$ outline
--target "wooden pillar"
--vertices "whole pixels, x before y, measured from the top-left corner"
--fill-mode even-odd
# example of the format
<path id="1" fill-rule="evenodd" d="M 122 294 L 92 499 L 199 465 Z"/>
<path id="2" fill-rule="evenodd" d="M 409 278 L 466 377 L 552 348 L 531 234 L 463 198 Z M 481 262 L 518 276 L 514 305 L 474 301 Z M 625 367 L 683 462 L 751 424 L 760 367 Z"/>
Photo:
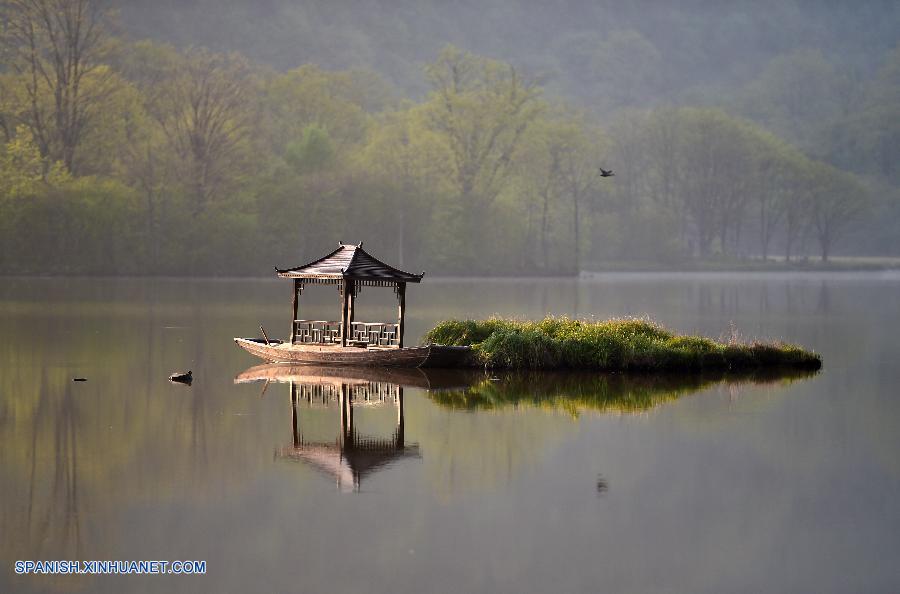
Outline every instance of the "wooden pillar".
<path id="1" fill-rule="evenodd" d="M 397 284 L 398 306 L 398 328 L 397 335 L 399 348 L 403 348 L 404 344 L 403 339 L 404 341 L 405 295 L 406 283 L 402 282 Z"/>
<path id="2" fill-rule="evenodd" d="M 357 296 L 357 289 L 355 281 L 350 281 L 349 285 L 350 287 L 350 293 L 348 303 L 348 330 L 352 337 L 353 323 L 355 319 L 355 303 Z"/>
<path id="3" fill-rule="evenodd" d="M 405 447 L 404 424 L 404 414 L 403 391 L 403 387 L 398 385 L 397 388 L 397 422 L 395 446 L 399 449 L 403 449 Z"/>
<path id="4" fill-rule="evenodd" d="M 346 384 L 342 383 L 340 389 L 339 397 L 340 411 L 340 439 L 339 443 L 342 448 L 345 446 L 347 431 L 348 419 L 347 421 L 348 409 L 348 396 Z"/>
<path id="5" fill-rule="evenodd" d="M 355 444 L 353 403 L 352 390 L 350 386 L 345 384 L 344 389 L 346 390 L 347 412 L 347 441 L 345 444 L 345 448 L 348 444 L 352 448 Z"/>
<path id="6" fill-rule="evenodd" d="M 301 290 L 300 279 L 294 279 L 293 284 L 292 307 L 291 329 L 290 334 L 290 344 L 294 344 L 296 336 L 296 321 L 298 313 L 298 303 L 299 293 Z"/>
<path id="7" fill-rule="evenodd" d="M 294 382 L 290 382 L 291 410 L 292 434 L 293 447 L 298 447 L 300 443 L 298 424 L 298 420 L 297 401 L 298 401 L 297 388 Z"/>
<path id="8" fill-rule="evenodd" d="M 349 332 L 349 302 L 351 290 L 351 282 L 343 278 L 341 288 L 342 298 L 341 321 L 341 346 L 346 348 Z"/>
<path id="9" fill-rule="evenodd" d="M 344 448 L 352 448 L 354 444 L 354 434 L 353 405 L 351 392 L 351 388 L 347 383 L 342 383 L 340 387 L 339 397 L 340 403 L 340 445 Z"/>

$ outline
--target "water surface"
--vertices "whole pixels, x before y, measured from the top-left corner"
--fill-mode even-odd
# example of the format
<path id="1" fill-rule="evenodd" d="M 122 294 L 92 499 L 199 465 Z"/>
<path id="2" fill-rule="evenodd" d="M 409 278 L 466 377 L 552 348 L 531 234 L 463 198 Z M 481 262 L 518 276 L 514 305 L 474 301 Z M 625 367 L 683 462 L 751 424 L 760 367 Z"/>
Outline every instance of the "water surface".
<path id="1" fill-rule="evenodd" d="M 408 290 L 409 336 L 415 339 L 439 319 L 497 314 L 533 317 L 551 313 L 588 317 L 647 315 L 678 331 L 791 340 L 822 352 L 825 367 L 812 377 L 565 380 L 491 374 L 466 381 L 462 390 L 429 389 L 430 384 L 369 380 L 234 382 L 258 362 L 231 343 L 232 336 L 257 336 L 259 324 L 282 338 L 289 328 L 290 288 L 278 281 L 3 279 L 0 296 L 0 592 L 551 592 L 894 592 L 900 587 L 900 441 L 899 364 L 900 275 L 885 273 L 809 275 L 606 275 L 584 280 L 429 280 Z M 206 559 L 205 576 L 14 576 L 15 559 Z M 372 288 L 361 294 L 357 320 L 388 320 L 397 312 L 391 291 Z M 340 307 L 336 290 L 322 287 L 303 292 L 301 317 L 332 319 Z M 193 369 L 193 386 L 170 384 L 168 374 Z M 353 394 L 352 431 L 340 402 L 341 389 Z M 320 444 L 312 462 L 297 447 Z"/>

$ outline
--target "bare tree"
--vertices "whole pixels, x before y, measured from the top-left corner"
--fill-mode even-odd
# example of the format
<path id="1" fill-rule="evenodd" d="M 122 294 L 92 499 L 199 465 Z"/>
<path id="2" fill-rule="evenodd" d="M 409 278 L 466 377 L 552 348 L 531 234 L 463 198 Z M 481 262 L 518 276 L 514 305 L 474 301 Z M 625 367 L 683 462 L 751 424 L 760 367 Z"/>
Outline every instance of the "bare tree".
<path id="1" fill-rule="evenodd" d="M 5 24 L 3 39 L 6 60 L 15 76 L 12 80 L 21 87 L 27 102 L 18 116 L 30 128 L 43 156 L 50 161 L 61 161 L 70 172 L 75 172 L 77 149 L 105 97 L 112 89 L 112 73 L 101 63 L 111 50 L 113 41 L 109 32 L 110 13 L 95 0 L 7 0 L 2 4 Z"/>
<path id="2" fill-rule="evenodd" d="M 251 133 L 253 87 L 250 80 L 249 67 L 245 60 L 235 55 L 215 54 L 203 49 L 189 51 L 187 58 L 177 66 L 173 77 L 157 90 L 151 110 L 164 131 L 180 160 L 182 167 L 182 179 L 193 198 L 193 214 L 197 215 L 205 211 L 214 195 L 238 177 L 241 151 L 248 141 Z"/>
<path id="3" fill-rule="evenodd" d="M 598 129 L 591 130 L 591 125 L 583 115 L 579 115 L 567 124 L 570 130 L 568 142 L 552 148 L 555 161 L 559 163 L 559 176 L 565 192 L 570 196 L 572 207 L 573 267 L 576 273 L 581 271 L 581 237 L 580 230 L 582 225 L 581 208 L 584 200 L 589 198 L 595 203 L 598 190 L 598 183 L 601 178 L 600 157 L 601 149 L 599 140 L 601 136 Z"/>
<path id="4" fill-rule="evenodd" d="M 815 167 L 818 183 L 812 187 L 813 196 L 811 214 L 811 222 L 821 249 L 821 261 L 827 262 L 836 240 L 860 214 L 865 209 L 866 195 L 865 187 L 852 175 L 825 164 L 816 163 Z"/>
<path id="5" fill-rule="evenodd" d="M 444 135 L 453 157 L 455 183 L 460 197 L 473 206 L 487 206 L 497 197 L 511 169 L 512 159 L 526 129 L 545 108 L 539 99 L 540 90 L 535 81 L 524 78 L 510 65 L 475 57 L 451 47 L 444 50 L 438 61 L 426 70 L 434 91 L 430 123 L 435 130 Z"/>

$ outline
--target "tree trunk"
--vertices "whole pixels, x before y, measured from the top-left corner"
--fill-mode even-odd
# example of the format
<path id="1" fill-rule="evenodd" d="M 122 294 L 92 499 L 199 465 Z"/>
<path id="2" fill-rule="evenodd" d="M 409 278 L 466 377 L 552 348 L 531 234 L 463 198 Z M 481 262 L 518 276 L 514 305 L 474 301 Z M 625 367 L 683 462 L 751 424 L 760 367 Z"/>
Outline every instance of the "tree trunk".
<path id="1" fill-rule="evenodd" d="M 544 270 L 549 270 L 549 264 L 548 243 L 547 239 L 549 223 L 548 220 L 549 193 L 546 189 L 543 193 L 543 204 L 541 224 L 541 237 L 540 241 L 541 249 L 542 266 Z"/>
<path id="2" fill-rule="evenodd" d="M 398 209 L 397 225 L 398 249 L 398 265 L 400 269 L 404 269 L 404 254 L 405 250 L 404 247 L 405 213 L 405 208 L 403 204 L 401 204 Z"/>
<path id="3" fill-rule="evenodd" d="M 579 204 L 579 193 L 576 187 L 573 192 L 573 224 L 574 246 L 574 270 L 576 274 L 580 273 L 580 237 Z"/>
<path id="4" fill-rule="evenodd" d="M 830 253 L 831 238 L 829 233 L 825 232 L 824 234 L 820 235 L 819 239 L 821 248 L 821 262 L 827 262 L 829 257 Z"/>

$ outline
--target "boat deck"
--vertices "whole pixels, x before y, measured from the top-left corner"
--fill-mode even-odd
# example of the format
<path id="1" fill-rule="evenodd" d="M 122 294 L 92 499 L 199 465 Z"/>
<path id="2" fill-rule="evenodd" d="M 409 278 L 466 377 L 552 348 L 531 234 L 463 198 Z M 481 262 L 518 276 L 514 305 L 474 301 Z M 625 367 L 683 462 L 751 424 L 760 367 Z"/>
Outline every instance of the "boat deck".
<path id="1" fill-rule="evenodd" d="M 272 348 L 292 351 L 313 352 L 327 353 L 332 352 L 355 352 L 362 353 L 375 351 L 390 352 L 396 352 L 400 350 L 398 346 L 386 346 L 370 344 L 366 346 L 355 346 L 349 345 L 344 347 L 339 344 L 323 343 L 295 343 L 292 345 L 285 342 L 278 344 L 271 344 Z"/>
<path id="2" fill-rule="evenodd" d="M 362 347 L 333 345 L 329 344 L 293 344 L 256 338 L 234 338 L 236 344 L 252 354 L 270 362 L 282 362 L 351 365 L 364 365 L 410 367 L 428 366 L 437 367 L 456 367 L 465 365 L 470 351 L 467 347 L 452 347 L 433 345 L 399 348 L 395 346 L 382 346 L 370 345 Z"/>

